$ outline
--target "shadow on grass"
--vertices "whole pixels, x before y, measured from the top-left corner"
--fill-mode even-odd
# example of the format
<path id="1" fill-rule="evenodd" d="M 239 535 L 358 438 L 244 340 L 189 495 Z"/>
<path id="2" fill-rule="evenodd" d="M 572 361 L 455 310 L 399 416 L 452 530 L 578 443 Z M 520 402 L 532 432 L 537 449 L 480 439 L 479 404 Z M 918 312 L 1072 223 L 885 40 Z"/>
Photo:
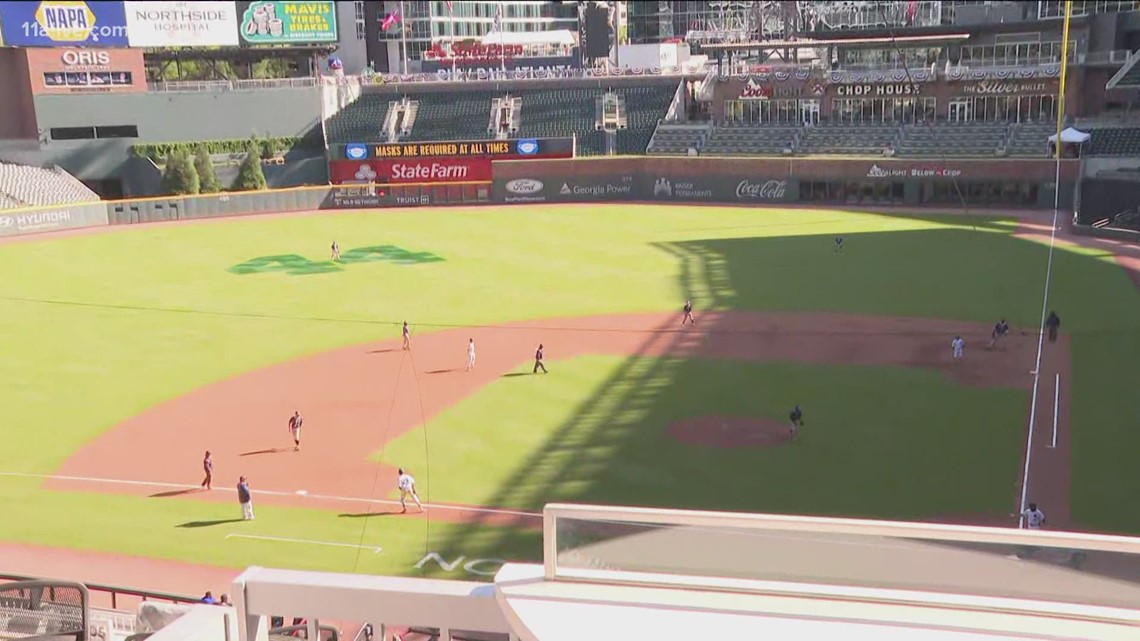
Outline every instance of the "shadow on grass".
<path id="1" fill-rule="evenodd" d="M 537 375 L 530 372 L 512 372 L 508 373 L 502 375 L 502 378 L 508 378 L 528 376 Z"/>
<path id="2" fill-rule="evenodd" d="M 192 521 L 179 524 L 175 527 L 182 528 L 205 528 L 232 523 L 241 522 L 244 520 L 236 517 L 232 519 L 207 520 L 197 521 Z"/>
<path id="3" fill-rule="evenodd" d="M 398 510 L 394 511 L 381 511 L 361 513 L 344 513 L 338 514 L 339 518 L 365 519 L 375 517 L 380 517 L 398 515 L 403 514 Z"/>

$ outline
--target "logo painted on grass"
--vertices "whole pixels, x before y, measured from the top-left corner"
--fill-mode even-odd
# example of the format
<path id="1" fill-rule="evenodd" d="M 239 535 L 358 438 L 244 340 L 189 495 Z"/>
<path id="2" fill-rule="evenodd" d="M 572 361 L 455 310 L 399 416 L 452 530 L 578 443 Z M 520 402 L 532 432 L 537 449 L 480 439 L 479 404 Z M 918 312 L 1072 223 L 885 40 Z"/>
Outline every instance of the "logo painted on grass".
<path id="1" fill-rule="evenodd" d="M 414 252 L 390 245 L 357 248 L 343 252 L 338 260 L 314 261 L 296 254 L 289 254 L 259 257 L 244 262 L 227 269 L 230 273 L 240 275 L 259 273 L 281 272 L 291 275 L 305 275 L 329 273 L 343 271 L 343 266 L 357 263 L 386 262 L 405 265 L 441 262 L 445 259 L 430 252 Z"/>

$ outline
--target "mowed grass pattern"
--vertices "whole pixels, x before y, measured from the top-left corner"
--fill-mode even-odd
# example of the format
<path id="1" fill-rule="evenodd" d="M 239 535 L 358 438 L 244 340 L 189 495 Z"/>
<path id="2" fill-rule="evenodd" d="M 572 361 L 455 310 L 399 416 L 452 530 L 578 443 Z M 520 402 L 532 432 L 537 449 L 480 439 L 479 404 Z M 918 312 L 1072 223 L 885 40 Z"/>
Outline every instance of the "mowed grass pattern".
<path id="1" fill-rule="evenodd" d="M 1013 237 L 1013 222 L 984 218 L 910 218 L 851 212 L 622 205 L 323 214 L 279 219 L 251 218 L 187 226 L 122 228 L 109 233 L 0 246 L 0 329 L 7 351 L 0 364 L 5 446 L 0 452 L 0 471 L 48 474 L 82 444 L 141 410 L 206 384 L 287 359 L 397 334 L 400 321 L 409 320 L 417 331 L 533 318 L 676 309 L 687 295 L 707 308 L 842 311 L 993 321 L 999 314 L 1034 331 L 1039 320 L 1046 247 Z M 555 498 L 897 516 L 926 514 L 930 497 L 949 513 L 990 509 L 1011 495 L 1025 408 L 1004 392 L 963 392 L 941 381 L 892 380 L 892 386 L 921 391 L 922 405 L 884 386 L 847 368 L 809 368 L 774 374 L 771 366 L 745 366 L 749 374 L 709 371 L 703 375 L 756 383 L 719 389 L 688 370 L 729 365 L 625 362 L 625 384 L 656 376 L 657 397 L 647 408 L 625 407 L 622 392 L 600 401 L 591 397 L 616 361 L 559 368 L 558 385 L 509 397 L 515 407 L 493 408 L 500 385 L 464 403 L 470 417 L 448 413 L 429 433 L 467 426 L 487 436 L 452 456 L 460 469 L 449 476 L 433 458 L 432 499 L 466 496 L 529 507 Z M 1129 456 L 1140 444 L 1134 372 L 1140 357 L 1140 299 L 1122 271 L 1103 255 L 1061 248 L 1055 259 L 1053 299 L 1074 339 L 1074 514 L 1090 526 L 1140 532 L 1140 516 L 1121 508 L 1140 490 Z M 233 565 L 317 566 L 321 562 L 275 544 L 223 541 L 228 525 L 185 529 L 174 526 L 237 508 L 188 501 L 42 492 L 32 480 L 0 476 L 0 497 L 10 518 L 0 521 L 0 538 Z M 791 380 L 813 395 L 803 453 L 788 449 L 749 453 L 701 452 L 659 469 L 641 428 L 695 400 L 731 405 L 737 393 L 753 400 Z M 344 251 L 381 244 L 438 254 L 444 261 L 415 265 L 377 262 L 349 265 L 339 272 L 299 275 L 277 272 L 236 275 L 227 270 L 254 258 L 293 253 L 322 262 L 334 238 Z M 315 540 L 359 539 L 363 521 L 323 512 L 262 508 L 255 528 Z M 395 561 L 377 560 L 369 571 L 408 572 L 406 561 L 434 544 L 454 545 L 448 527 L 433 525 L 430 539 L 411 524 L 374 516 L 365 533 L 380 531 Z M 476 554 L 538 551 L 529 534 L 462 528 Z M 843 454 L 871 475 L 866 488 L 851 487 L 812 468 Z M 883 422 L 870 408 L 900 403 L 899 421 L 944 426 L 930 431 Z M 599 437 L 581 452 L 555 439 L 560 429 Z M 691 477 L 705 472 L 740 477 L 705 490 Z M 764 412 L 786 413 L 786 396 L 774 396 Z M 953 465 L 925 467 L 927 457 L 954 457 Z M 831 253 L 836 235 L 847 238 L 844 256 Z M 574 414 L 587 404 L 607 420 Z M 391 446 L 416 456 L 411 439 Z M 947 425 L 956 415 L 985 418 Z M 529 378 L 505 382 L 525 390 Z M 962 464 L 970 473 L 945 476 Z M 500 460 L 483 472 L 494 451 Z"/>
<path id="2" fill-rule="evenodd" d="M 734 362 L 718 360 L 591 356 L 550 363 L 552 375 L 504 377 L 428 423 L 427 449 L 422 431 L 409 432 L 388 445 L 377 457 L 419 471 L 431 470 L 430 490 L 433 500 L 539 510 L 546 502 L 561 501 L 686 508 L 915 518 L 1006 511 L 1016 479 L 1026 398 L 1022 391 L 964 388 L 933 371 L 894 368 Z M 712 415 L 769 418 L 784 426 L 788 412 L 796 402 L 804 407 L 806 424 L 797 442 L 766 448 L 722 449 L 679 442 L 667 434 L 669 423 L 685 418 Z M 667 392 L 644 403 L 638 392 L 646 387 Z"/>

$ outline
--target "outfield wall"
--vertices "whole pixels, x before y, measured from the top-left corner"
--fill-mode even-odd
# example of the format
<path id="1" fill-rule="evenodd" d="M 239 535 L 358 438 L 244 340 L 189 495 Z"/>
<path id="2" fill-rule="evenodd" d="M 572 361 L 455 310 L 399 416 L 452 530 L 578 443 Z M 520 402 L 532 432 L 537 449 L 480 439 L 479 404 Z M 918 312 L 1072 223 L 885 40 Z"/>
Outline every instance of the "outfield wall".
<path id="1" fill-rule="evenodd" d="M 970 189 L 1015 187 L 1006 203 L 999 194 L 990 206 L 1053 209 L 1057 168 L 1054 161 L 1045 159 L 991 160 L 937 160 L 773 158 L 703 158 L 626 157 L 622 158 L 494 162 L 493 201 L 507 203 L 638 201 L 734 203 L 744 204 L 889 205 L 943 207 L 989 194 L 973 194 Z M 1078 161 L 1062 162 L 1060 204 L 1063 209 L 1071 209 L 1079 173 Z"/>
<path id="2" fill-rule="evenodd" d="M 266 213 L 299 212 L 328 209 L 377 209 L 398 207 L 560 202 L 625 202 L 731 203 L 763 206 L 795 203 L 819 207 L 837 206 L 933 208 L 942 210 L 960 207 L 959 189 L 973 189 L 983 181 L 993 189 L 1020 185 L 1033 198 L 1013 204 L 1003 202 L 991 204 L 1006 209 L 1017 206 L 1053 209 L 1056 164 L 1050 160 L 988 160 L 924 161 L 881 159 L 753 159 L 626 157 L 603 159 L 567 159 L 493 162 L 492 182 L 304 187 L 253 192 L 139 199 L 24 209 L 0 212 L 0 237 L 98 226 L 177 221 Z M 1060 203 L 1063 210 L 1071 210 L 1079 168 L 1077 161 L 1062 162 Z M 827 200 L 837 190 L 856 199 Z M 941 189 L 942 202 L 928 199 L 935 188 Z"/>

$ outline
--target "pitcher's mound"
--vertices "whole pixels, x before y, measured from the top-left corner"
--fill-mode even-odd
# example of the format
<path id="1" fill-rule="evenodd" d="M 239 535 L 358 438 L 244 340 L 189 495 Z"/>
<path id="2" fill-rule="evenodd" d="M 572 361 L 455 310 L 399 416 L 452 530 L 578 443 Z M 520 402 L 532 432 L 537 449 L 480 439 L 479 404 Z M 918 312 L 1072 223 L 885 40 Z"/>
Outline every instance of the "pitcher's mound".
<path id="1" fill-rule="evenodd" d="M 682 443 L 704 447 L 727 448 L 771 447 L 789 442 L 791 438 L 789 426 L 767 418 L 755 417 L 713 416 L 707 415 L 676 421 L 668 426 L 668 434 Z"/>

